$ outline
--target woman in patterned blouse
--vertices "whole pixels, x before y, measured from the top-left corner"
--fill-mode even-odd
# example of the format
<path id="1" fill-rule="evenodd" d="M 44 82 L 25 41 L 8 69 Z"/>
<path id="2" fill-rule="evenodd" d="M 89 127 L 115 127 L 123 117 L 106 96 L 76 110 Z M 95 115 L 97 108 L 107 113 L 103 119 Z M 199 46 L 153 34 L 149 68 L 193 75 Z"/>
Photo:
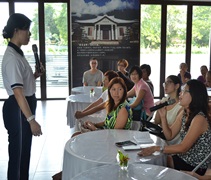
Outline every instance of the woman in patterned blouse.
<path id="1" fill-rule="evenodd" d="M 138 153 L 141 156 L 146 156 L 150 155 L 156 151 L 159 151 L 168 154 L 174 154 L 169 159 L 168 165 L 172 168 L 174 168 L 178 170 L 191 171 L 211 152 L 211 122 L 209 114 L 208 98 L 207 91 L 205 85 L 201 82 L 197 80 L 190 80 L 184 85 L 184 89 L 180 93 L 179 100 L 180 104 L 183 108 L 183 111 L 178 115 L 174 124 L 169 128 L 166 118 L 166 107 L 162 108 L 158 111 L 160 115 L 163 129 L 166 139 L 169 140 L 173 139 L 176 135 L 176 134 L 180 133 L 181 140 L 182 142 L 180 144 L 161 147 L 155 146 L 143 149 L 142 151 Z M 211 157 L 201 165 L 201 167 L 195 172 L 200 175 L 204 175 L 208 166 L 211 161 Z"/>
<path id="2" fill-rule="evenodd" d="M 108 90 L 108 100 L 106 104 L 107 114 L 105 121 L 101 122 L 95 124 L 89 121 L 85 122 L 84 126 L 92 131 L 99 129 L 129 129 L 131 128 L 132 118 L 132 111 L 127 101 L 126 100 L 127 93 L 127 89 L 125 84 L 122 78 L 118 77 L 112 79 L 109 83 Z"/>
<path id="3" fill-rule="evenodd" d="M 107 111 L 107 115 L 105 120 L 101 122 L 97 123 L 93 123 L 89 121 L 84 122 L 83 127 L 83 129 L 93 131 L 101 129 L 130 129 L 132 124 L 132 111 L 127 101 L 126 100 L 127 93 L 127 89 L 123 79 L 119 77 L 115 77 L 109 82 L 108 89 L 108 99 L 106 103 L 105 104 Z M 81 132 L 76 132 L 71 136 L 73 137 L 77 135 L 83 133 Z"/>

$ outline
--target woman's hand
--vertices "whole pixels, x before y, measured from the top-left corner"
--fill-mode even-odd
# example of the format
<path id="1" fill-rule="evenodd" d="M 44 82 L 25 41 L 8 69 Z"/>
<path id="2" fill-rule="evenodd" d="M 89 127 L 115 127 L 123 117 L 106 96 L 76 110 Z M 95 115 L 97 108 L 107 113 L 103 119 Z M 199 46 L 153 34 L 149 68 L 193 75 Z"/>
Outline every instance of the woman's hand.
<path id="1" fill-rule="evenodd" d="M 190 171 L 181 171 L 188 174 L 192 176 L 198 178 L 196 179 L 201 179 L 203 177 L 194 172 Z"/>
<path id="2" fill-rule="evenodd" d="M 97 129 L 93 123 L 89 121 L 87 121 L 84 123 L 84 127 L 91 130 L 91 131 L 95 131 Z"/>
<path id="3" fill-rule="evenodd" d="M 151 147 L 143 148 L 139 153 L 138 151 L 138 155 L 141 156 L 150 156 L 151 155 L 158 149 L 157 146 L 153 146 Z"/>
<path id="4" fill-rule="evenodd" d="M 164 108 L 160 108 L 158 111 L 158 112 L 160 116 L 162 122 L 162 119 L 166 118 L 166 116 L 167 112 L 166 107 L 162 107 Z"/>
<path id="5" fill-rule="evenodd" d="M 35 68 L 36 70 L 34 74 L 35 79 L 41 76 L 45 73 L 45 69 L 41 61 L 40 64 L 40 72 L 37 71 L 37 67 Z"/>
<path id="6" fill-rule="evenodd" d="M 41 127 L 35 120 L 31 120 L 29 123 L 30 125 L 31 131 L 34 136 L 38 136 L 42 135 Z"/>

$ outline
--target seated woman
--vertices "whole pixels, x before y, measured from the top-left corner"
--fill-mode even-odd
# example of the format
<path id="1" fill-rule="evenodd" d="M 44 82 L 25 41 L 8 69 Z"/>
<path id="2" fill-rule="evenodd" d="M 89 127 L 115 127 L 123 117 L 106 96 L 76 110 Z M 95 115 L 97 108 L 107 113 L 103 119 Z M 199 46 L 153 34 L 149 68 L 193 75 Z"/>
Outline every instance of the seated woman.
<path id="1" fill-rule="evenodd" d="M 197 76 L 199 77 L 196 79 L 204 83 L 205 85 L 206 79 L 206 74 L 208 71 L 208 69 L 206 65 L 202 65 L 200 68 L 201 75 Z"/>
<path id="2" fill-rule="evenodd" d="M 117 73 L 120 72 L 124 75 L 124 76 L 129 77 L 129 74 L 127 70 L 126 70 L 129 64 L 127 60 L 125 59 L 120 59 L 119 61 L 118 59 L 117 65 L 117 69 L 118 69 Z"/>
<path id="3" fill-rule="evenodd" d="M 125 59 L 120 59 L 117 63 L 117 67 L 118 71 L 117 72 L 120 78 L 121 77 L 123 79 L 127 87 L 128 92 L 134 85 L 134 83 L 130 80 L 128 71 L 126 70 L 129 64 L 127 60 Z"/>
<path id="4" fill-rule="evenodd" d="M 169 128 L 166 116 L 167 111 L 165 106 L 158 110 L 160 116 L 163 129 L 165 136 L 167 140 L 171 140 L 176 137 L 178 133 L 180 134 L 181 142 L 180 144 L 165 146 L 154 146 L 143 149 L 137 154 L 141 156 L 146 156 L 150 155 L 156 151 L 168 154 L 173 154 L 170 159 L 169 163 L 169 167 L 174 168 L 178 170 L 191 171 L 211 152 L 211 122 L 209 113 L 208 102 L 208 98 L 207 91 L 205 85 L 201 82 L 197 80 L 190 80 L 184 85 L 184 89 L 180 92 L 179 101 L 183 109 L 179 114 L 176 119 L 173 125 Z M 200 175 L 204 175 L 208 166 L 211 161 L 211 159 L 209 159 L 195 172 Z"/>
<path id="5" fill-rule="evenodd" d="M 188 79 L 191 79 L 191 75 L 189 71 L 188 73 L 188 65 L 185 63 L 181 63 L 179 67 L 180 69 L 180 73 L 179 71 L 178 77 L 180 78 L 182 85 L 186 83 Z"/>
<path id="6" fill-rule="evenodd" d="M 119 76 L 118 75 L 115 71 L 111 70 L 110 70 L 106 72 L 105 71 L 104 76 L 103 85 L 106 89 L 102 94 L 96 101 L 91 104 L 86 108 L 82 111 L 76 111 L 75 116 L 78 119 L 82 118 L 89 115 L 97 112 L 101 110 L 104 112 L 102 112 L 103 114 L 106 118 L 106 111 L 104 107 L 105 105 L 105 103 L 108 99 L 108 90 L 107 90 L 109 82 L 114 78 Z"/>
<path id="7" fill-rule="evenodd" d="M 152 82 L 149 78 L 149 77 L 151 74 L 151 66 L 147 64 L 142 64 L 140 67 L 142 71 L 142 77 L 145 82 L 147 82 L 147 83 L 149 86 L 151 90 L 153 95 L 154 95 L 154 87 Z"/>
<path id="8" fill-rule="evenodd" d="M 143 112 L 147 114 L 146 115 L 143 119 L 145 120 L 151 114 L 150 107 L 152 107 L 154 104 L 154 100 L 153 95 L 148 84 L 142 79 L 142 71 L 139 66 L 136 65 L 131 68 L 129 73 L 130 75 L 131 80 L 133 81 L 135 85 L 134 86 L 131 90 L 127 92 L 127 97 L 133 97 L 135 96 L 136 98 L 134 102 L 130 104 L 130 106 L 133 110 L 133 120 L 138 121 L 140 121 L 140 119 L 142 115 Z M 143 104 L 143 109 L 136 111 L 133 109 L 135 108 L 141 104 L 142 102 Z"/>
<path id="9" fill-rule="evenodd" d="M 132 111 L 127 101 L 126 100 L 127 93 L 127 89 L 125 84 L 122 78 L 118 77 L 112 79 L 109 83 L 108 90 L 108 100 L 106 103 L 107 115 L 105 121 L 97 123 L 93 123 L 90 121 L 86 121 L 83 126 L 88 129 L 92 131 L 94 131 L 100 129 L 129 129 L 131 128 L 132 118 Z M 80 132 L 75 132 L 72 137 L 76 135 L 82 133 Z"/>
<path id="10" fill-rule="evenodd" d="M 177 116 L 182 109 L 182 108 L 179 103 L 179 96 L 181 89 L 181 82 L 178 76 L 172 75 L 171 75 L 167 77 L 165 82 L 163 84 L 165 94 L 167 94 L 167 96 L 162 98 L 160 102 L 159 102 L 155 104 L 162 103 L 163 103 L 171 99 L 175 99 L 177 101 L 174 104 L 166 106 L 167 113 L 166 116 L 167 121 L 169 126 L 171 126 L 174 122 L 175 121 Z M 167 142 L 168 145 L 173 144 L 177 144 L 181 142 L 179 134 L 177 134 L 177 136 L 172 140 Z M 158 112 L 156 112 L 154 120 L 154 123 L 158 125 L 162 126 L 161 122 L 161 118 Z"/>

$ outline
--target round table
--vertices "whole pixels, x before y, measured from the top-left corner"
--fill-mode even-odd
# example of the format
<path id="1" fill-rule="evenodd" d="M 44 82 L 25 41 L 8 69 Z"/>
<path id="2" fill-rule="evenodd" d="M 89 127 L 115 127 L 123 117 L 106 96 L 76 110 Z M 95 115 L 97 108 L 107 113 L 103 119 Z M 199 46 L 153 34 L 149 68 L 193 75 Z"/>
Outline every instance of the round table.
<path id="1" fill-rule="evenodd" d="M 115 180 L 119 179 L 124 180 L 139 180 L 137 179 L 146 180 L 161 180 L 159 179 L 166 180 L 195 180 L 197 179 L 185 173 L 176 170 L 161 166 L 145 164 L 130 164 L 128 167 L 127 171 L 121 170 L 119 166 L 120 165 L 106 165 L 95 168 L 90 169 L 75 176 L 72 180 L 101 180 L 99 179 L 105 180 L 103 179 Z"/>
<path id="2" fill-rule="evenodd" d="M 74 95 L 70 95 L 67 99 L 66 97 L 67 103 L 67 115 L 66 113 L 67 119 L 67 125 L 69 125 L 72 129 L 74 126 L 76 131 L 79 130 L 79 123 L 77 119 L 75 117 L 75 112 L 77 111 L 81 111 L 85 109 L 87 107 L 93 102 L 97 100 L 97 98 L 96 96 L 92 97 L 91 98 L 89 94 L 78 94 Z M 93 122 L 95 123 L 100 122 L 105 120 L 106 114 L 103 109 L 100 111 L 95 113 L 88 116 L 86 116 L 80 119 L 80 121 L 84 121 L 83 122 L 88 120 Z"/>
<path id="3" fill-rule="evenodd" d="M 72 128 L 75 126 L 76 121 L 77 121 L 75 117 L 75 113 L 76 111 L 80 111 L 84 109 L 89 105 L 96 100 L 97 100 L 97 97 L 90 97 L 90 95 L 88 94 L 77 94 L 75 95 L 70 95 L 70 96 L 66 98 L 67 102 L 67 125 L 69 125 L 71 129 Z"/>
<path id="4" fill-rule="evenodd" d="M 71 89 L 71 94 L 90 94 L 90 90 L 93 89 L 94 89 L 95 94 L 97 97 L 101 97 L 100 96 L 102 93 L 102 88 L 104 87 L 100 86 L 78 86 L 80 87 L 75 87 Z"/>
<path id="5" fill-rule="evenodd" d="M 143 132 L 138 131 L 126 130 L 119 130 L 113 129 L 115 130 L 103 130 L 95 131 L 84 133 L 74 137 L 67 141 L 64 152 L 63 161 L 63 180 L 68 180 L 80 173 L 94 167 L 111 164 L 117 164 L 116 156 L 119 149 L 124 153 L 128 155 L 130 159 L 128 164 L 139 163 L 143 163 L 159 165 L 166 166 L 166 155 L 161 153 L 157 152 L 150 156 L 146 157 L 137 156 L 137 152 L 141 150 L 124 151 L 124 149 L 115 145 L 116 142 L 130 140 L 135 141 L 133 137 L 139 137 L 143 135 Z M 142 148 L 143 147 L 154 145 L 161 145 L 165 144 L 165 141 L 153 135 L 149 134 L 149 138 L 153 142 L 149 144 L 141 144 Z"/>

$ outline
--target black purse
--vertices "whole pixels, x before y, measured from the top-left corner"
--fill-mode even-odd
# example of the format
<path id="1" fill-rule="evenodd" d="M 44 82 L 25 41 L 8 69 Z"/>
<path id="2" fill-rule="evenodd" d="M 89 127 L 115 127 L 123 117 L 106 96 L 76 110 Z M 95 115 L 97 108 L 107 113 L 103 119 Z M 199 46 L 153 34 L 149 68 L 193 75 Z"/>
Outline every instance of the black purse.
<path id="1" fill-rule="evenodd" d="M 151 121 L 141 120 L 141 131 L 150 131 L 148 132 L 159 137 L 163 139 L 164 140 L 166 140 L 165 136 L 161 127 L 150 122 Z"/>

